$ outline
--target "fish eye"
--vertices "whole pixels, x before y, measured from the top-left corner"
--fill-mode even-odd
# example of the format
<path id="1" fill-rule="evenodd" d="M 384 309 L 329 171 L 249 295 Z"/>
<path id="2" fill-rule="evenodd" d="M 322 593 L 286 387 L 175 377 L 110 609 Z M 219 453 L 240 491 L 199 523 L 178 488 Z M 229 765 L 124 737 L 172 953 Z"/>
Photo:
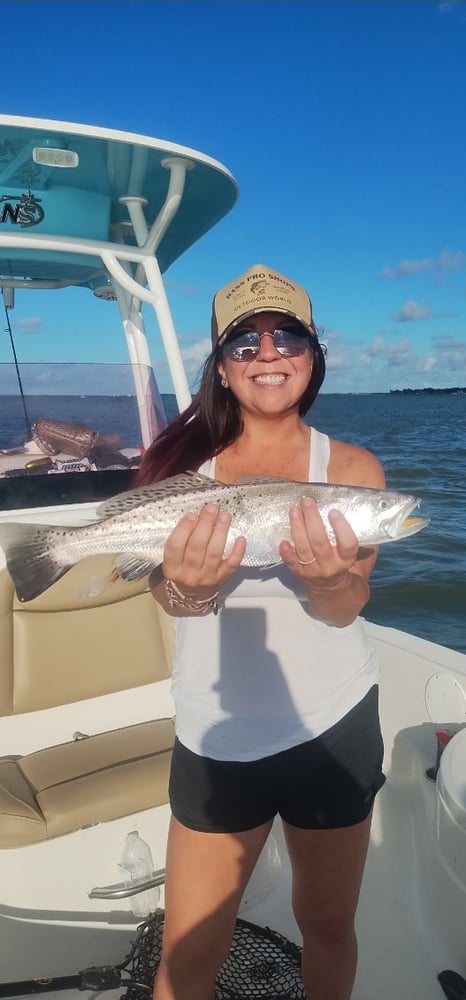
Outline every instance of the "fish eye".
<path id="1" fill-rule="evenodd" d="M 379 507 L 381 510 L 388 509 L 389 505 L 388 501 L 386 499 L 382 499 L 379 503 Z"/>

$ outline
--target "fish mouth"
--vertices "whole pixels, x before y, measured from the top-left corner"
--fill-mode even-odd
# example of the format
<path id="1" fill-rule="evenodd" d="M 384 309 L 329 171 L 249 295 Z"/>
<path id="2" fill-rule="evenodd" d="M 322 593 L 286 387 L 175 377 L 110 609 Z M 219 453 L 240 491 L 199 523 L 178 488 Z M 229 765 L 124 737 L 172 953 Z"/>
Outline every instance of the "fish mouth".
<path id="1" fill-rule="evenodd" d="M 385 533 L 392 539 L 404 538 L 414 534 L 421 530 L 429 524 L 430 519 L 417 516 L 413 517 L 410 515 L 420 507 L 421 501 L 417 498 L 411 498 L 404 503 L 399 512 L 390 522 L 385 525 Z"/>

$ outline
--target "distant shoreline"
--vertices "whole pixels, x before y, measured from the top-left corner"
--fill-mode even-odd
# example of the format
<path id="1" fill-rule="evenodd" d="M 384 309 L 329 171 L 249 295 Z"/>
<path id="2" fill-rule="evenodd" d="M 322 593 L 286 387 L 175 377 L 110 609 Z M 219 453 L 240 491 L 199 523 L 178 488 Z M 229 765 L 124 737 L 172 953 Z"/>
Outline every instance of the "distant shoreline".
<path id="1" fill-rule="evenodd" d="M 457 387 L 443 388 L 412 388 L 366 391 L 360 392 L 354 391 L 340 392 L 321 390 L 320 396 L 380 396 L 400 394 L 431 395 L 443 394 L 456 395 L 466 394 L 466 387 Z M 78 399 L 130 399 L 136 401 L 135 395 L 131 393 L 106 393 L 89 391 L 85 393 L 58 391 L 45 393 L 37 393 L 25 392 L 26 400 L 36 400 L 60 398 Z M 20 396 L 17 390 L 4 392 L 0 390 L 0 398 L 20 400 Z M 161 392 L 162 401 L 176 400 L 175 394 Z"/>
<path id="2" fill-rule="evenodd" d="M 416 388 L 394 389 L 389 390 L 390 394 L 426 394 L 430 395 L 435 394 L 466 394 L 466 387 L 435 388 L 428 387 L 426 388 Z"/>

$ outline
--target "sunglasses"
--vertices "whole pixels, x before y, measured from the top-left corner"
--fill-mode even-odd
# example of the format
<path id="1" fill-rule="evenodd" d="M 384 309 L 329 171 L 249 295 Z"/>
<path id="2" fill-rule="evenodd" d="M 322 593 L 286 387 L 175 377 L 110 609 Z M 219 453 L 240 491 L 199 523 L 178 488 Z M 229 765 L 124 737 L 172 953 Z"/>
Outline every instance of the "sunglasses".
<path id="1" fill-rule="evenodd" d="M 261 350 L 261 338 L 269 334 L 259 334 L 256 330 L 248 329 L 244 327 L 228 336 L 222 348 L 223 356 L 230 360 L 240 362 L 248 362 L 255 359 Z M 293 324 L 280 327 L 274 330 L 272 336 L 274 348 L 282 357 L 290 358 L 303 355 L 309 347 L 311 339 L 309 331 L 299 324 Z"/>

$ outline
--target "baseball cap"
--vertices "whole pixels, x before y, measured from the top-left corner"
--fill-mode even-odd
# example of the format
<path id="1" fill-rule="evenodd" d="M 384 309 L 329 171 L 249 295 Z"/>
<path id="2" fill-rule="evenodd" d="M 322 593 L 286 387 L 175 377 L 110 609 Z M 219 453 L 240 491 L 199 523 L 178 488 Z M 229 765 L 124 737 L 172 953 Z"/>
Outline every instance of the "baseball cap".
<path id="1" fill-rule="evenodd" d="M 222 341 L 229 330 L 245 318 L 259 312 L 269 311 L 282 312 L 294 317 L 306 327 L 311 333 L 315 332 L 312 325 L 312 305 L 309 295 L 300 285 L 276 271 L 262 264 L 258 264 L 251 267 L 236 279 L 219 289 L 213 299 L 212 322 L 212 340 L 213 346 Z"/>

